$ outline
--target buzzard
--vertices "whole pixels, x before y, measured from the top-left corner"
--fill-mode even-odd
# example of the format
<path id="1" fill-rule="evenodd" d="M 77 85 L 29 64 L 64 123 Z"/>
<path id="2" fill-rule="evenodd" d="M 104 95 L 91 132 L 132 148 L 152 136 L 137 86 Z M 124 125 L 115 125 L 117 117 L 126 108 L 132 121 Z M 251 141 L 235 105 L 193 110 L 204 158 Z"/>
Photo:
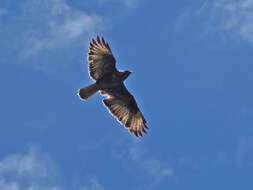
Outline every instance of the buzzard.
<path id="1" fill-rule="evenodd" d="M 116 61 L 109 46 L 105 41 L 103 37 L 100 38 L 97 34 L 96 42 L 93 38 L 89 45 L 88 61 L 89 65 L 88 65 L 90 77 L 96 82 L 86 87 L 84 87 L 79 89 L 78 94 L 81 100 L 86 100 L 99 91 L 101 95 L 108 97 L 102 100 L 104 104 L 112 115 L 133 134 L 138 137 L 143 136 L 142 133 L 147 133 L 145 130 L 149 128 L 146 125 L 146 121 L 141 113 L 133 96 L 129 92 L 125 86 L 123 81 L 132 73 L 129 71 L 118 71 L 116 68 Z"/>

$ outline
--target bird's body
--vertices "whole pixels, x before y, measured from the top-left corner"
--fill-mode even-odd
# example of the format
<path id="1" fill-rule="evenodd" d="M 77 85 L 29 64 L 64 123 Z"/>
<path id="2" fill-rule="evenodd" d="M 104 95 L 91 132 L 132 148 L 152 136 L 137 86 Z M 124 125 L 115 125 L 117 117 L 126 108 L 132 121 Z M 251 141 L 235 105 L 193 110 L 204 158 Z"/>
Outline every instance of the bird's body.
<path id="1" fill-rule="evenodd" d="M 120 71 L 116 70 L 115 72 L 109 73 L 104 76 L 96 81 L 96 82 L 101 90 L 106 90 L 108 88 L 112 88 L 119 85 L 119 84 L 123 83 L 123 81 L 132 73 L 129 71 Z"/>
<path id="2" fill-rule="evenodd" d="M 146 125 L 146 121 L 141 113 L 133 96 L 129 93 L 124 84 L 124 80 L 132 73 L 129 71 L 118 71 L 115 65 L 116 61 L 112 54 L 111 50 L 108 44 L 104 40 L 102 36 L 101 41 L 98 35 L 97 38 L 97 43 L 93 38 L 90 44 L 88 56 L 89 68 L 89 73 L 92 79 L 96 81 L 95 83 L 86 87 L 79 89 L 79 95 L 82 100 L 86 100 L 96 93 L 96 92 L 100 91 L 101 95 L 107 96 L 107 98 L 102 100 L 104 104 L 111 113 L 111 114 L 115 116 L 119 122 L 127 127 L 131 133 L 133 133 L 137 136 L 142 136 L 142 132 L 146 133 L 146 129 L 148 129 Z"/>

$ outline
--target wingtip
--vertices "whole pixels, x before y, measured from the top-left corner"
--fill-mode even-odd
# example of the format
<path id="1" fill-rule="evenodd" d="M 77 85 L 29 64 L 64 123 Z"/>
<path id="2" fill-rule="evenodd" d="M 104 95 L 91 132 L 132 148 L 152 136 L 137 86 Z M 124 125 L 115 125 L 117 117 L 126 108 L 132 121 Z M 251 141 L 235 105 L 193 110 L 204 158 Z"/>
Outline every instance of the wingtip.
<path id="1" fill-rule="evenodd" d="M 100 38 L 98 34 L 97 33 L 96 39 L 99 44 L 100 44 Z"/>
<path id="2" fill-rule="evenodd" d="M 102 43 L 106 48 L 106 44 L 103 36 L 101 36 L 102 42 Z"/>
<path id="3" fill-rule="evenodd" d="M 149 129 L 145 123 L 144 126 L 146 129 Z"/>
<path id="4" fill-rule="evenodd" d="M 111 51 L 111 49 L 108 43 L 106 43 L 106 47 Z"/>
<path id="5" fill-rule="evenodd" d="M 139 137 L 139 136 L 137 132 L 138 131 L 133 131 L 135 136 L 138 137 Z"/>
<path id="6" fill-rule="evenodd" d="M 89 45 L 90 47 L 88 48 L 94 48 L 94 46 L 90 41 Z"/>
<path id="7" fill-rule="evenodd" d="M 147 132 L 144 128 L 142 129 L 143 133 L 147 134 Z"/>
<path id="8" fill-rule="evenodd" d="M 96 41 L 95 41 L 93 37 L 92 40 L 93 46 L 94 44 L 97 45 Z"/>

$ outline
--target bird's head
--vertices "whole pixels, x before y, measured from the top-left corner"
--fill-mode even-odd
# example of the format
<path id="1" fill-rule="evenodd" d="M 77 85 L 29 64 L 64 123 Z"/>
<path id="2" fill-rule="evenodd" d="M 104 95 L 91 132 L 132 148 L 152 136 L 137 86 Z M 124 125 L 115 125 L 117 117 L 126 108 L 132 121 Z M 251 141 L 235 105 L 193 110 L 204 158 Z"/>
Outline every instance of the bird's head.
<path id="1" fill-rule="evenodd" d="M 121 77 L 123 81 L 133 72 L 130 71 L 120 71 Z"/>

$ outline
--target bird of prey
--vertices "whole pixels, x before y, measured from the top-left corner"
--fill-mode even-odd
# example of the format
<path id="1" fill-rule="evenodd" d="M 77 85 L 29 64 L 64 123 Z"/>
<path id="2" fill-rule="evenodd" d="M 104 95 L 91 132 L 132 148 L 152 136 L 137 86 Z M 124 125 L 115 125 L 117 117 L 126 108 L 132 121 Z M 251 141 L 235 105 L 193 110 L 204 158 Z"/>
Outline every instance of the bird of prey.
<path id="1" fill-rule="evenodd" d="M 78 94 L 81 100 L 86 100 L 99 91 L 101 95 L 108 97 L 102 100 L 104 104 L 112 115 L 133 134 L 138 137 L 143 136 L 142 133 L 147 133 L 145 130 L 149 128 L 146 125 L 146 121 L 138 107 L 136 102 L 133 96 L 129 92 L 125 86 L 123 81 L 132 73 L 129 71 L 120 71 L 116 69 L 116 61 L 109 46 L 105 41 L 103 37 L 100 38 L 98 35 L 95 41 L 93 38 L 89 45 L 89 52 L 87 57 L 89 65 L 88 64 L 89 73 L 90 77 L 96 82 L 88 86 L 79 89 Z"/>

